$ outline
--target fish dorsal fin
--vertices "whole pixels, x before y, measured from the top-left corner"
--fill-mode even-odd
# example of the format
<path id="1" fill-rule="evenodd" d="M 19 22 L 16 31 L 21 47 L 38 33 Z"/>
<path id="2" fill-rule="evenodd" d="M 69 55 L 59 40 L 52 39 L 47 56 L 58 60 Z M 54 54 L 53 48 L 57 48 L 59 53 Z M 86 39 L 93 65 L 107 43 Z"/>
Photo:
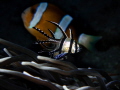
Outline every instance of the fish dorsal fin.
<path id="1" fill-rule="evenodd" d="M 70 15 L 65 15 L 59 23 L 59 26 L 61 26 L 64 32 L 65 32 L 67 28 L 73 19 Z M 63 35 L 61 31 L 60 31 L 58 27 L 57 26 L 55 33 L 55 38 L 57 39 L 61 39 Z"/>
<path id="2" fill-rule="evenodd" d="M 68 36 L 67 35 L 60 25 L 55 22 L 49 21 L 47 21 L 55 25 L 59 28 L 63 35 L 63 38 L 67 38 Z"/>

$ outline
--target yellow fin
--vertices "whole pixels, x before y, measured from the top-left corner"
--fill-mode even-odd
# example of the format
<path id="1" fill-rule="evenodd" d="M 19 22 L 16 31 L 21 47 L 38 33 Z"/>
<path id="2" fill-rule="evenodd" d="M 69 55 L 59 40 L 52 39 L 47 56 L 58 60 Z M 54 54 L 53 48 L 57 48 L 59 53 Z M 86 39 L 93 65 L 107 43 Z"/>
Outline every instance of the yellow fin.
<path id="1" fill-rule="evenodd" d="M 78 43 L 82 45 L 88 49 L 88 50 L 93 51 L 95 50 L 94 46 L 96 42 L 102 38 L 101 36 L 96 36 L 88 35 L 83 33 L 79 36 L 78 41 Z"/>

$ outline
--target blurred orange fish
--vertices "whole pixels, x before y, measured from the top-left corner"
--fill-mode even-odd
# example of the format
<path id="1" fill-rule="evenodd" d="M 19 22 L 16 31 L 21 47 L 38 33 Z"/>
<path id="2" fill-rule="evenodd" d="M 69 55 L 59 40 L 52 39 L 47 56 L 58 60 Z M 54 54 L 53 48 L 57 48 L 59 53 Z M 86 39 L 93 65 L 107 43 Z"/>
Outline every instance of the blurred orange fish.
<path id="1" fill-rule="evenodd" d="M 26 9 L 22 14 L 22 19 L 25 27 L 32 35 L 36 37 L 37 40 L 47 40 L 47 38 L 43 35 L 34 29 L 32 28 L 35 27 L 41 29 L 43 31 L 50 36 L 51 36 L 51 35 L 48 29 L 49 29 L 53 31 L 56 39 L 60 39 L 62 36 L 62 34 L 60 30 L 54 25 L 46 21 L 52 21 L 58 23 L 62 28 L 68 35 L 69 37 L 69 29 L 68 31 L 69 27 L 72 31 L 73 36 L 74 34 L 74 39 L 79 41 L 77 42 L 82 45 L 88 49 L 91 50 L 93 50 L 93 47 L 96 41 L 97 42 L 101 37 L 92 36 L 90 35 L 82 34 L 78 36 L 76 35 L 76 31 L 74 27 L 70 24 L 72 22 L 73 18 L 69 15 L 64 12 L 56 6 L 52 4 L 50 4 L 46 2 L 41 2 L 41 3 L 34 5 Z"/>
<path id="2" fill-rule="evenodd" d="M 43 2 L 39 4 L 37 4 L 35 5 L 26 9 L 22 14 L 22 19 L 24 23 L 25 28 L 33 35 L 35 36 L 37 40 L 45 40 L 46 38 L 42 35 L 32 28 L 32 27 L 36 27 L 42 30 L 49 35 L 51 34 L 49 32 L 48 29 L 51 29 L 54 33 L 55 31 L 59 33 L 55 33 L 56 38 L 61 38 L 62 36 L 62 34 L 55 25 L 53 25 L 45 20 L 52 21 L 58 23 L 59 23 L 59 25 L 64 29 L 62 30 L 66 30 L 68 27 L 69 26 L 69 29 L 70 28 L 74 31 L 73 32 L 75 31 L 72 26 L 70 26 L 69 25 L 72 20 L 74 19 L 69 15 L 68 15 L 65 13 L 60 9 L 54 5 L 52 4 L 48 4 L 47 2 Z M 59 34 L 61 33 L 61 35 Z"/>

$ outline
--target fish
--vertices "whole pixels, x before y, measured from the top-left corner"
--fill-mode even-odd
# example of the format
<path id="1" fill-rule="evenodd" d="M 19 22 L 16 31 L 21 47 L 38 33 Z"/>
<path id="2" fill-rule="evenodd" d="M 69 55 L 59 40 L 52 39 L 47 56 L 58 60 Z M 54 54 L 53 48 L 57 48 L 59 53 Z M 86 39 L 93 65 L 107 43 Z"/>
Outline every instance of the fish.
<path id="1" fill-rule="evenodd" d="M 49 39 L 47 40 L 41 41 L 37 41 L 39 42 L 37 43 L 42 45 L 47 49 L 45 50 L 49 52 L 51 57 L 57 59 L 59 59 L 67 55 L 67 54 L 76 53 L 80 52 L 80 50 L 82 46 L 75 41 L 73 37 L 72 31 L 73 30 L 69 29 L 70 33 L 69 31 L 70 35 L 70 37 L 67 36 L 67 35 L 60 25 L 55 22 L 49 21 L 47 21 L 53 24 L 59 28 L 63 35 L 64 36 L 60 39 L 56 39 L 54 34 L 51 30 L 47 29 L 51 32 L 52 37 L 47 34 L 43 31 L 35 27 L 33 27 L 34 29 L 42 34 L 46 37 Z M 50 49 L 52 48 L 50 47 L 48 47 L 44 44 L 47 43 L 52 43 L 53 44 L 54 43 L 55 44 L 55 48 Z"/>
<path id="2" fill-rule="evenodd" d="M 68 29 L 68 25 L 72 30 L 74 30 L 73 26 L 69 26 L 73 19 L 72 17 L 61 10 L 61 9 L 54 5 L 46 2 L 42 2 L 40 3 L 27 8 L 28 9 L 24 10 L 21 16 L 22 16 L 22 19 L 25 27 L 32 35 L 36 37 L 37 40 L 43 40 L 47 39 L 31 27 L 35 27 L 39 28 L 44 31 L 44 32 L 48 32 L 48 34 L 49 36 L 50 34 L 48 31 L 48 28 L 52 30 L 54 31 L 52 32 L 56 32 L 55 35 L 56 38 L 60 38 L 62 37 L 62 33 L 60 32 L 56 26 L 52 25 L 48 22 L 45 20 L 52 21 L 58 23 L 59 23 L 59 24 L 63 29 L 67 31 L 66 29 Z M 68 31 L 69 33 L 69 30 Z"/>
<path id="3" fill-rule="evenodd" d="M 74 27 L 71 22 L 73 21 L 73 17 L 68 14 L 67 14 L 62 10 L 55 5 L 47 2 L 41 2 L 39 3 L 34 5 L 30 7 L 29 7 L 23 11 L 22 15 L 21 15 L 23 23 L 25 27 L 28 31 L 30 33 L 35 37 L 37 41 L 42 41 L 42 40 L 44 41 L 48 39 L 49 38 L 44 35 L 45 34 L 40 33 L 32 27 L 35 27 L 42 30 L 44 32 L 49 36 L 51 37 L 53 36 L 50 31 L 51 30 L 54 34 L 55 39 L 61 39 L 63 37 L 63 33 L 61 32 L 60 28 L 59 28 L 55 25 L 50 24 L 48 21 L 56 22 L 62 29 L 64 33 L 65 31 L 69 38 L 70 37 L 69 30 L 70 28 L 72 31 L 72 35 L 74 35 L 74 40 L 81 45 L 82 45 L 89 50 L 94 50 L 94 46 L 99 39 L 101 39 L 101 36 L 96 36 L 88 35 L 83 33 L 78 36 L 76 33 L 77 30 Z M 68 44 L 64 43 L 62 43 L 66 46 Z M 68 41 L 72 40 L 70 39 L 71 40 L 66 40 Z M 63 48 L 62 50 L 64 50 Z"/>

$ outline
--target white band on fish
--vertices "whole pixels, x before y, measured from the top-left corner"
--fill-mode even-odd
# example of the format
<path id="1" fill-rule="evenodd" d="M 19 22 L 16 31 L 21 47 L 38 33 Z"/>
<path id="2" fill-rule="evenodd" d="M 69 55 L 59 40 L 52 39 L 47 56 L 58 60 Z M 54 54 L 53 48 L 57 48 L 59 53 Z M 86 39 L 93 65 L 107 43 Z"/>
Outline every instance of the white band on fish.
<path id="1" fill-rule="evenodd" d="M 64 31 L 65 31 L 68 26 L 73 19 L 70 15 L 65 15 L 62 19 L 59 24 L 62 28 Z M 60 31 L 58 27 L 55 32 L 55 38 L 58 39 L 59 39 L 63 36 L 61 31 Z"/>
<path id="2" fill-rule="evenodd" d="M 48 3 L 44 2 L 45 3 L 40 3 L 40 4 L 37 8 L 37 9 L 36 13 L 35 13 L 33 18 L 31 22 L 30 23 L 29 28 L 35 27 L 40 20 L 42 16 L 48 5 Z"/>

